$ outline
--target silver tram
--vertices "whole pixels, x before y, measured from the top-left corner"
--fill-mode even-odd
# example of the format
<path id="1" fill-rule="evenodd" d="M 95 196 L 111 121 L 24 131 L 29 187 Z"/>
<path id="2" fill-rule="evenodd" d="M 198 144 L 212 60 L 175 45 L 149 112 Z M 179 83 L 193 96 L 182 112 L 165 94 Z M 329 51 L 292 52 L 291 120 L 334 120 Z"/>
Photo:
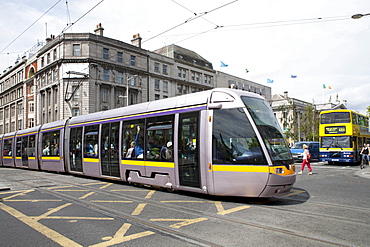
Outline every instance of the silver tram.
<path id="1" fill-rule="evenodd" d="M 61 172 L 156 186 L 172 190 L 181 190 L 223 196 L 258 197 L 272 197 L 289 193 L 296 179 L 294 163 L 279 126 L 268 103 L 261 96 L 244 91 L 229 89 L 215 89 L 206 91 L 85 115 L 46 124 L 33 128 L 5 134 L 0 136 L 1 166 Z"/>

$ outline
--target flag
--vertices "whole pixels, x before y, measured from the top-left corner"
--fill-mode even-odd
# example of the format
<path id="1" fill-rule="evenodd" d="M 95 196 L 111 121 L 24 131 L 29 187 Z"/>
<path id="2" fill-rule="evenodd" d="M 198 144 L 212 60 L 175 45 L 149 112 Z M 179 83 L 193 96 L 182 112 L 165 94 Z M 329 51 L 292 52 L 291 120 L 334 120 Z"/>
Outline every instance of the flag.
<path id="1" fill-rule="evenodd" d="M 326 86 L 326 84 L 323 84 L 323 89 L 332 89 L 331 86 Z"/>
<path id="2" fill-rule="evenodd" d="M 220 67 L 228 67 L 228 65 L 221 61 L 220 60 L 221 64 Z"/>
<path id="3" fill-rule="evenodd" d="M 291 75 L 291 78 L 297 78 L 297 75 Z"/>
<path id="4" fill-rule="evenodd" d="M 248 73 L 250 71 L 247 69 L 245 69 L 246 73 Z"/>
<path id="5" fill-rule="evenodd" d="M 274 81 L 270 79 L 267 79 L 267 83 L 273 83 Z"/>

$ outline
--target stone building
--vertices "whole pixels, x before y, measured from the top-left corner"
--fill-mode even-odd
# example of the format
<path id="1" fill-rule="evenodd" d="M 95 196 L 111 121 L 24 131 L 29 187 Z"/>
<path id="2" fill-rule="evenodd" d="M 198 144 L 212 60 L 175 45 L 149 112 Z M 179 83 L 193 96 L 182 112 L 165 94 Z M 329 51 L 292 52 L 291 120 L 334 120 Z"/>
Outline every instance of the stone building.
<path id="1" fill-rule="evenodd" d="M 141 48 L 141 38 L 139 34 L 134 35 L 131 44 L 103 36 L 104 28 L 98 23 L 94 33 L 64 33 L 56 37 L 52 36 L 46 40 L 46 44 L 38 45 L 36 49 L 19 59 L 14 66 L 8 67 L 0 76 L 0 134 L 10 132 L 67 118 L 71 116 L 83 115 L 99 111 L 111 109 L 133 104 L 186 94 L 218 87 L 229 87 L 233 85 L 242 90 L 250 91 L 264 96 L 267 100 L 271 100 L 271 88 L 215 70 L 212 64 L 195 52 L 176 45 L 169 45 L 152 52 Z"/>

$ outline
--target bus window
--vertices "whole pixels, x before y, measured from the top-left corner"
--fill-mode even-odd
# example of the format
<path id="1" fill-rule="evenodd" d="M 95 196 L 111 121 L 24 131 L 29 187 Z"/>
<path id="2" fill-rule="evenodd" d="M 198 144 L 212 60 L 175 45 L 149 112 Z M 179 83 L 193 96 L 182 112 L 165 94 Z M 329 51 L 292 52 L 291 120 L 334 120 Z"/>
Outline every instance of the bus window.
<path id="1" fill-rule="evenodd" d="M 172 145 L 173 141 L 173 116 L 166 116 L 162 117 L 158 117 L 152 118 L 147 119 L 147 148 L 148 146 L 147 155 L 146 159 L 152 160 L 173 161 L 173 149 Z"/>

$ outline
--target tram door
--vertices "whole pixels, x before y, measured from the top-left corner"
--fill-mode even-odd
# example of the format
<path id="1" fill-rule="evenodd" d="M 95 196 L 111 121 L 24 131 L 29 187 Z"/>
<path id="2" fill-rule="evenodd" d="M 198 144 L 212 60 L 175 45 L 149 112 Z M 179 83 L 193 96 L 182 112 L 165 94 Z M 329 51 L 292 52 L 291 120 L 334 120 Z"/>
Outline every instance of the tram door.
<path id="1" fill-rule="evenodd" d="M 119 122 L 110 123 L 102 124 L 101 147 L 101 167 L 102 175 L 120 177 L 119 160 Z"/>
<path id="2" fill-rule="evenodd" d="M 192 113 L 188 113 L 180 114 L 179 125 L 178 148 L 179 150 L 178 155 L 179 181 L 181 186 L 187 186 L 199 188 L 201 187 L 200 175 L 199 152 L 199 112 L 194 112 Z"/>
<path id="3" fill-rule="evenodd" d="M 82 159 L 82 148 L 81 144 L 82 140 L 82 127 L 77 127 L 75 128 L 71 128 L 70 131 L 70 141 L 69 145 L 70 163 L 70 167 L 71 171 L 83 172 Z"/>
<path id="4" fill-rule="evenodd" d="M 29 137 L 27 136 L 22 138 L 20 139 L 22 139 L 21 144 L 21 152 L 22 162 L 22 166 L 28 167 L 28 145 L 29 147 L 28 143 L 28 139 Z"/>

